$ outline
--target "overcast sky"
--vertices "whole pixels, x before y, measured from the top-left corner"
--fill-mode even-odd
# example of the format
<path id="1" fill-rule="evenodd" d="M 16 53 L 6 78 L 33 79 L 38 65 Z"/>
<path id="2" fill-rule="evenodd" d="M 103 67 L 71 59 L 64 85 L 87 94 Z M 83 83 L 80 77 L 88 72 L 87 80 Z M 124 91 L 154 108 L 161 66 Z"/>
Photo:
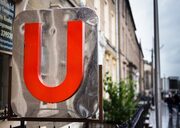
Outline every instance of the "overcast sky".
<path id="1" fill-rule="evenodd" d="M 158 0 L 159 6 L 159 16 L 160 36 L 160 46 L 162 46 L 161 50 L 161 75 L 162 77 L 166 76 L 180 76 L 180 0 Z M 145 59 L 151 61 L 151 55 L 150 51 L 152 47 L 153 33 L 153 0 L 130 0 L 132 10 L 134 18 L 136 25 L 137 31 L 136 31 L 138 39 L 141 40 L 143 52 L 144 52 Z"/>

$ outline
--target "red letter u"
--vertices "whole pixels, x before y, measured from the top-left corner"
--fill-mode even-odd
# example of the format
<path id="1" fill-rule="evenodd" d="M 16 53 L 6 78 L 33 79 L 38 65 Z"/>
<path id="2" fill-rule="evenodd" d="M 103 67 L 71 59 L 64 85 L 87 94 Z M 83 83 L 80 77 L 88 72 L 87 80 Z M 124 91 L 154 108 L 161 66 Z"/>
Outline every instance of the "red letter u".
<path id="1" fill-rule="evenodd" d="M 63 101 L 71 97 L 78 89 L 81 83 L 83 75 L 83 33 L 84 35 L 83 22 L 81 21 L 69 21 L 68 23 L 67 38 L 67 71 L 66 76 L 63 82 L 57 86 L 55 87 L 50 87 L 49 85 L 45 85 L 42 80 L 40 73 L 41 55 L 41 24 L 39 23 L 26 23 L 25 26 L 25 33 L 24 60 L 24 78 L 25 84 L 28 89 L 33 96 L 42 101 L 51 103 L 55 103 Z"/>

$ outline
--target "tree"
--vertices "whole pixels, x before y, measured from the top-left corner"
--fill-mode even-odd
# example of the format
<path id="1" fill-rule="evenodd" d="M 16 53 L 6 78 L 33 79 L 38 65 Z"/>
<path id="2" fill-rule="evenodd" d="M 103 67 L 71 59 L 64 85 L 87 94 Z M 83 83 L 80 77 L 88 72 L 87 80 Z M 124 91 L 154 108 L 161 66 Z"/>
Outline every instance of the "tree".
<path id="1" fill-rule="evenodd" d="M 108 72 L 106 73 L 104 81 L 104 89 L 106 93 L 107 93 L 109 98 L 103 100 L 104 106 L 104 111 L 105 121 L 109 122 L 122 123 L 127 121 L 131 118 L 135 111 L 137 103 L 135 99 L 135 86 L 134 82 L 130 79 L 126 79 L 126 80 L 120 82 L 119 84 L 112 81 L 112 79 Z"/>

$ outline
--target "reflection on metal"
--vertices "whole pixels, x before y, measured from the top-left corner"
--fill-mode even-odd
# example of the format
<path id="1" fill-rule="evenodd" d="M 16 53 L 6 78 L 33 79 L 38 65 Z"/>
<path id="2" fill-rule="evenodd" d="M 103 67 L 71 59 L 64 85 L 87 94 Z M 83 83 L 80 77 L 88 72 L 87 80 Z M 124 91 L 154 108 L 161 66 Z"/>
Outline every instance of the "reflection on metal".
<path id="1" fill-rule="evenodd" d="M 56 4 L 50 3 L 49 7 L 50 5 L 50 8 L 56 8 L 54 7 L 58 8 L 62 8 L 64 7 L 60 4 Z"/>
<path id="2" fill-rule="evenodd" d="M 66 9 L 42 10 L 36 10 L 26 11 L 19 14 L 16 18 L 14 24 L 14 32 L 13 59 L 12 79 L 11 98 L 11 106 L 14 112 L 20 117 L 30 117 L 34 118 L 36 117 L 59 118 L 89 118 L 95 115 L 98 109 L 99 104 L 98 97 L 99 93 L 98 80 L 98 76 L 97 43 L 97 22 L 98 20 L 96 14 L 91 9 L 87 8 L 70 8 Z M 27 89 L 25 85 L 24 78 L 23 70 L 24 64 L 24 31 L 25 33 L 24 26 L 27 23 L 42 23 L 42 31 L 41 64 L 41 76 L 44 83 L 51 86 L 52 88 L 63 82 L 68 72 L 67 65 L 68 61 L 67 52 L 67 22 L 74 20 L 82 20 L 85 24 L 85 38 L 83 54 L 84 63 L 83 78 L 81 82 L 81 86 L 74 95 L 67 100 L 59 103 L 51 104 L 42 102 L 35 98 Z M 79 45 L 73 48 L 77 51 Z M 36 90 L 40 92 L 41 94 L 41 90 Z"/>
<path id="3" fill-rule="evenodd" d="M 84 25 L 82 21 L 68 21 L 67 30 L 67 60 L 66 64 L 67 70 L 66 75 L 63 81 L 60 85 L 54 86 L 48 85 L 44 83 L 40 75 L 41 51 L 41 24 L 39 23 L 25 23 L 24 42 L 24 78 L 25 84 L 28 89 L 33 96 L 42 101 L 49 103 L 55 103 L 64 101 L 71 97 L 78 89 L 80 86 L 83 76 L 83 66 L 84 60 L 83 56 L 84 32 Z M 57 94 L 61 94 L 62 95 L 57 95 Z M 40 94 L 39 92 L 40 89 Z"/>

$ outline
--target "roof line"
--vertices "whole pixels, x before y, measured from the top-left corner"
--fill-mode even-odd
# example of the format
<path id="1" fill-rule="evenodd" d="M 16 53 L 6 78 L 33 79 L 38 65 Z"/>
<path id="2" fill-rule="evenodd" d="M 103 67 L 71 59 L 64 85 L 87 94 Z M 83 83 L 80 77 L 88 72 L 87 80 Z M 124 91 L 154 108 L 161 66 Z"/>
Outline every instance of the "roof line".
<path id="1" fill-rule="evenodd" d="M 136 42 L 138 46 L 139 50 L 140 50 L 143 57 L 144 59 L 144 54 L 142 50 L 141 42 L 138 41 L 136 33 L 135 32 L 135 36 Z"/>
<path id="2" fill-rule="evenodd" d="M 130 15 L 132 19 L 133 23 L 133 25 L 136 31 L 136 27 L 135 23 L 132 12 L 131 7 L 129 0 L 125 0 L 127 4 L 127 8 L 128 7 L 130 11 Z"/>

